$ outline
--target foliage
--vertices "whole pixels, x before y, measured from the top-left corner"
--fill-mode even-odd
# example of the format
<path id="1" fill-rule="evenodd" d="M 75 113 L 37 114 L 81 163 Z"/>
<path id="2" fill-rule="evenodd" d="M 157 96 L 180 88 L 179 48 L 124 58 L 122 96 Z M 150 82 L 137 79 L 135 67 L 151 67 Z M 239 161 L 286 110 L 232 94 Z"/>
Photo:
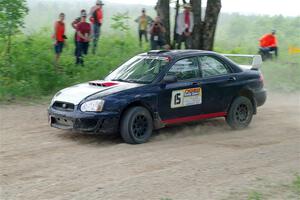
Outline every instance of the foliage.
<path id="1" fill-rule="evenodd" d="M 27 13 L 28 13 L 28 9 L 26 5 L 26 1 L 22 0 L 1 0 L 0 3 L 0 38 L 5 39 L 7 42 L 7 46 L 6 50 L 8 54 L 10 50 L 11 40 L 11 36 L 12 36 L 19 32 L 20 28 L 23 27 L 24 23 L 24 18 Z"/>
<path id="2" fill-rule="evenodd" d="M 119 13 L 115 14 L 112 18 L 113 22 L 112 21 L 111 28 L 113 28 L 115 30 L 122 31 L 120 32 L 125 32 L 129 31 L 130 28 L 128 24 L 128 20 L 130 19 L 129 14 L 128 12 L 123 12 L 125 13 Z"/>
<path id="3" fill-rule="evenodd" d="M 223 49 L 230 50 L 234 53 L 238 52 L 241 53 L 253 54 L 257 53 L 258 49 L 259 39 L 263 34 L 268 33 L 273 29 L 276 29 L 279 46 L 279 56 L 284 57 L 288 56 L 288 48 L 291 46 L 300 47 L 300 39 L 299 35 L 300 29 L 300 16 L 296 17 L 285 17 L 281 15 L 275 16 L 271 16 L 243 15 L 235 13 L 236 14 L 226 14 L 222 13 L 217 28 L 215 45 L 215 50 Z"/>

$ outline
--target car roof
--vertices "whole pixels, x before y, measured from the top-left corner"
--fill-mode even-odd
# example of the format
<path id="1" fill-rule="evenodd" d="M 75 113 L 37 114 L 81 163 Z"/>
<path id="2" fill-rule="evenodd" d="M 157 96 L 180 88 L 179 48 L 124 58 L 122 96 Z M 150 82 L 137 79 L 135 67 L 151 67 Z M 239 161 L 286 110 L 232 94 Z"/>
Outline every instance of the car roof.
<path id="1" fill-rule="evenodd" d="M 211 51 L 199 50 L 151 50 L 153 51 L 148 51 L 150 52 L 140 54 L 140 55 L 144 55 L 161 56 L 171 57 L 173 58 L 178 57 L 182 57 L 192 55 L 207 54 L 218 55 L 220 55 L 216 53 Z"/>
<path id="2" fill-rule="evenodd" d="M 189 49 L 187 50 L 152 50 L 148 52 L 140 54 L 138 55 L 145 56 L 151 56 L 166 57 L 170 57 L 171 59 L 175 59 L 175 60 L 190 56 L 208 55 L 212 55 L 216 57 L 220 58 L 232 67 L 233 67 L 235 72 L 239 72 L 243 71 L 239 66 L 230 59 L 224 56 L 223 55 L 213 51 L 199 50 L 195 50 Z"/>

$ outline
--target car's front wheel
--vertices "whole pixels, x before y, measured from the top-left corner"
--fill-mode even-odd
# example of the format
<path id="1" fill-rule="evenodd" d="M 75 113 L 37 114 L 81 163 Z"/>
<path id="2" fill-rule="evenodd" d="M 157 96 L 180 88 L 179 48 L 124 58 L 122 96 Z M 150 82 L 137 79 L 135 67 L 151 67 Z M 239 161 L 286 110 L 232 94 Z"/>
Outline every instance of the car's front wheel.
<path id="1" fill-rule="evenodd" d="M 138 106 L 139 107 L 133 107 L 126 110 L 121 120 L 120 128 L 120 132 L 123 139 L 126 143 L 133 144 L 139 144 L 147 142 L 151 135 L 152 135 L 153 127 L 153 122 L 152 117 L 148 110 L 146 108 Z"/>
<path id="2" fill-rule="evenodd" d="M 230 127 L 231 127 L 234 129 L 242 129 L 248 126 L 250 123 L 252 119 L 254 111 L 253 105 L 250 100 L 250 99 L 246 97 L 240 96 L 241 97 L 237 97 L 233 102 L 230 107 L 227 115 L 226 120 Z"/>

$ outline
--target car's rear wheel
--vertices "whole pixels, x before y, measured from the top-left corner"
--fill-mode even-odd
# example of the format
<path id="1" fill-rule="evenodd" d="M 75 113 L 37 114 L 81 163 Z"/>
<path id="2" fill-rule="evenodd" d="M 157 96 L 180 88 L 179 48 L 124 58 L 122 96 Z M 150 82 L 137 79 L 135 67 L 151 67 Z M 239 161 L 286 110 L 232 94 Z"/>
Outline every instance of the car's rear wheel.
<path id="1" fill-rule="evenodd" d="M 247 127 L 250 123 L 252 119 L 254 111 L 253 105 L 249 98 L 243 96 L 239 96 L 241 97 L 238 97 L 234 100 L 229 109 L 228 113 L 226 117 L 226 120 L 230 127 L 231 127 L 234 129 L 242 129 Z"/>
<path id="2" fill-rule="evenodd" d="M 130 108 L 126 111 L 125 112 L 121 120 L 120 131 L 122 137 L 125 142 L 131 144 L 139 144 L 147 142 L 151 135 L 152 135 L 153 127 L 153 122 L 152 117 L 148 110 L 146 108 L 138 106 L 139 107 L 134 107 Z"/>

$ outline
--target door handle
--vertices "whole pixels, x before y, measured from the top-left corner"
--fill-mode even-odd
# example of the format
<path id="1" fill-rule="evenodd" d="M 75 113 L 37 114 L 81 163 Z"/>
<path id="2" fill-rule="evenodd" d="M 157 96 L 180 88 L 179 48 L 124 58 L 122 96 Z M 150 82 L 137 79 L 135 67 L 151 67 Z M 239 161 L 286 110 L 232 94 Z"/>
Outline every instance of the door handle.
<path id="1" fill-rule="evenodd" d="M 195 86 L 199 86 L 200 84 L 200 82 L 193 82 L 192 85 Z"/>
<path id="2" fill-rule="evenodd" d="M 237 80 L 236 77 L 231 77 L 227 80 L 230 81 L 236 81 Z"/>

